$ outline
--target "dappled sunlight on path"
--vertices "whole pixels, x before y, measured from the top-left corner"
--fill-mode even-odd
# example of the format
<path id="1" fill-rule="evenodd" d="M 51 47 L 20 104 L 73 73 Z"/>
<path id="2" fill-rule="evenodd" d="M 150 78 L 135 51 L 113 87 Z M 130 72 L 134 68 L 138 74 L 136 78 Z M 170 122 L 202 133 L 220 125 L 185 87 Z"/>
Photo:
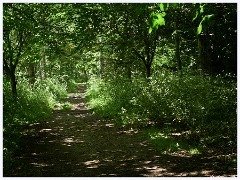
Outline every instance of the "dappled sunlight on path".
<path id="1" fill-rule="evenodd" d="M 92 114 L 90 110 L 87 108 L 85 96 L 84 92 L 86 88 L 83 84 L 79 86 L 81 93 L 71 93 L 66 100 L 73 105 L 71 110 L 63 111 L 56 110 L 51 118 L 44 122 L 40 123 L 32 124 L 25 133 L 26 144 L 23 145 L 22 150 L 18 158 L 25 163 L 24 165 L 20 164 L 18 168 L 12 172 L 12 176 L 33 176 L 56 177 L 89 176 L 93 177 L 100 176 L 183 176 L 207 176 L 218 175 L 219 172 L 214 169 L 213 164 L 206 158 L 202 158 L 201 155 L 189 156 L 160 155 L 148 142 L 141 132 L 135 129 L 129 129 L 117 127 L 109 120 L 99 118 Z"/>

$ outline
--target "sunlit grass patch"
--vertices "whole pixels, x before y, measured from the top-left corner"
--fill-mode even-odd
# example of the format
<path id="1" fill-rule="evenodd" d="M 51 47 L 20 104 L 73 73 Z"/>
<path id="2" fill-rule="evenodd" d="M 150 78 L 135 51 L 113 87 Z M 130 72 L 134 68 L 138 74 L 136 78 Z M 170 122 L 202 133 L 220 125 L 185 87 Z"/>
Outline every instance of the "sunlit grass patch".
<path id="1" fill-rule="evenodd" d="M 67 92 L 77 92 L 78 90 L 78 84 L 79 83 L 75 82 L 75 80 L 69 80 L 67 84 Z"/>
<path id="2" fill-rule="evenodd" d="M 147 118 L 141 117 L 138 115 L 134 113 L 130 114 L 123 114 L 119 113 L 119 117 L 117 121 L 118 121 L 117 124 L 126 125 L 130 125 L 136 128 L 141 128 L 147 126 L 149 121 L 148 120 Z"/>
<path id="3" fill-rule="evenodd" d="M 72 107 L 72 105 L 68 102 L 64 102 L 62 105 L 62 110 L 70 110 Z"/>
<path id="4" fill-rule="evenodd" d="M 189 153 L 192 154 L 200 154 L 202 153 L 198 150 L 200 149 L 194 148 L 190 148 Z"/>
<path id="5" fill-rule="evenodd" d="M 191 147 L 187 142 L 178 140 L 164 132 L 156 128 L 151 128 L 147 130 L 147 133 L 151 143 L 152 143 L 161 154 L 172 153 L 180 151 L 183 151 L 187 153 L 188 154 L 201 154 L 200 150 L 196 147 Z"/>
<path id="6" fill-rule="evenodd" d="M 66 111 L 64 110 L 69 110 L 73 107 L 72 106 L 69 102 L 62 102 L 64 103 L 59 102 L 55 104 L 54 108 L 57 110 L 61 110 Z"/>

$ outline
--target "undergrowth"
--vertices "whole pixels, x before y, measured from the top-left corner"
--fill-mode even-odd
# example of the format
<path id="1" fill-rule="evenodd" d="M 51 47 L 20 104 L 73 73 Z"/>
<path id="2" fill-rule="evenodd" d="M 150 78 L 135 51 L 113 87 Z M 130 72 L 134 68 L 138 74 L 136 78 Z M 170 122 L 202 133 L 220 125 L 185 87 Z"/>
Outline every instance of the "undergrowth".
<path id="1" fill-rule="evenodd" d="M 171 153 L 174 152 L 181 151 L 185 153 L 192 154 L 201 154 L 201 147 L 194 145 L 186 143 L 187 142 L 173 137 L 169 134 L 161 130 L 161 131 L 158 129 L 153 127 L 146 130 L 147 135 L 152 143 L 161 154 Z"/>
<path id="2" fill-rule="evenodd" d="M 221 151 L 236 152 L 237 136 L 237 117 L 236 113 L 237 103 L 237 99 L 236 80 L 228 75 L 224 77 L 220 76 L 213 77 L 187 74 L 180 75 L 166 71 L 158 75 L 152 76 L 149 81 L 142 79 L 134 79 L 130 80 L 122 78 L 118 78 L 109 80 L 102 80 L 95 78 L 89 80 L 87 95 L 90 106 L 97 114 L 106 118 L 112 118 L 117 119 L 117 124 L 132 124 L 132 126 L 140 127 L 153 126 L 161 129 L 167 125 L 177 132 L 189 131 L 185 138 L 189 143 L 201 145 L 203 147 L 214 148 Z"/>
<path id="3" fill-rule="evenodd" d="M 61 99 L 65 98 L 67 94 L 66 87 L 62 84 L 55 78 L 48 78 L 44 80 L 40 80 L 36 81 L 34 85 L 30 85 L 26 79 L 20 79 L 17 85 L 17 96 L 15 99 L 12 95 L 10 83 L 8 79 L 4 76 L 3 83 L 3 139 L 3 153 L 4 169 L 10 169 L 14 162 L 13 158 L 14 154 L 21 144 L 21 131 L 23 126 L 45 119 L 50 116 L 51 113 L 57 103 L 61 102 Z"/>

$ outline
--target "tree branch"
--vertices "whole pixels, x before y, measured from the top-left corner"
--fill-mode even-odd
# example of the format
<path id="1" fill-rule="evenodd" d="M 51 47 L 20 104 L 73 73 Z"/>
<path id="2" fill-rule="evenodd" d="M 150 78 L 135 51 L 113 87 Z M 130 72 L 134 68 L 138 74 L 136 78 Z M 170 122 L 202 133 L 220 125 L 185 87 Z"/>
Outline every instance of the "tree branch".
<path id="1" fill-rule="evenodd" d="M 154 38 L 153 43 L 153 47 L 151 49 L 151 54 L 150 63 L 151 65 L 155 54 L 157 42 L 159 35 L 158 36 L 158 31 L 157 31 Z"/>
<path id="2" fill-rule="evenodd" d="M 143 57 L 145 56 L 143 56 L 134 48 L 132 48 L 136 55 L 143 61 L 146 66 L 147 64 L 146 59 Z"/>
<path id="3" fill-rule="evenodd" d="M 4 58 L 3 60 L 3 68 L 6 72 L 8 75 L 9 77 L 10 75 L 10 71 L 11 71 L 6 60 Z"/>
<path id="4" fill-rule="evenodd" d="M 7 66 L 11 69 L 10 70 L 14 68 L 13 61 L 13 52 L 10 39 L 10 31 L 6 31 L 7 35 L 6 34 L 7 40 L 7 47 L 8 51 L 9 52 L 4 52 L 5 55 L 6 53 L 9 55 L 7 55 L 7 59 L 9 59 L 9 66 Z M 6 59 L 5 57 L 4 60 L 5 58 L 5 62 L 6 64 L 5 65 L 7 64 Z"/>

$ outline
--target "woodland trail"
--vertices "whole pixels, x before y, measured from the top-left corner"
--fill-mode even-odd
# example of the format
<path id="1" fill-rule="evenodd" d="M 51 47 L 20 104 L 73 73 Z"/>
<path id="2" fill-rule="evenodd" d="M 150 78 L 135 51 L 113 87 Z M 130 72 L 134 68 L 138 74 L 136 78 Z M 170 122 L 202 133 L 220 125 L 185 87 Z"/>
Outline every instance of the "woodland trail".
<path id="1" fill-rule="evenodd" d="M 202 157 L 201 155 L 183 156 L 179 155 L 162 155 L 154 149 L 154 147 L 147 141 L 142 132 L 134 129 L 126 129 L 115 126 L 111 120 L 102 119 L 97 117 L 91 113 L 86 104 L 85 94 L 86 86 L 82 83 L 79 87 L 80 93 L 71 93 L 66 100 L 72 104 L 71 110 L 62 111 L 56 110 L 51 118 L 43 122 L 32 124 L 24 133 L 24 138 L 25 142 L 22 146 L 18 156 L 16 158 L 16 168 L 12 172 L 8 172 L 6 176 L 20 176 L 43 177 L 90 177 L 109 176 L 128 177 L 151 176 L 220 176 L 235 175 L 237 169 L 227 169 L 221 165 L 216 161 L 213 162 L 210 157 Z M 224 175 L 223 169 L 228 172 Z M 219 170 L 217 167 L 221 167 Z"/>

